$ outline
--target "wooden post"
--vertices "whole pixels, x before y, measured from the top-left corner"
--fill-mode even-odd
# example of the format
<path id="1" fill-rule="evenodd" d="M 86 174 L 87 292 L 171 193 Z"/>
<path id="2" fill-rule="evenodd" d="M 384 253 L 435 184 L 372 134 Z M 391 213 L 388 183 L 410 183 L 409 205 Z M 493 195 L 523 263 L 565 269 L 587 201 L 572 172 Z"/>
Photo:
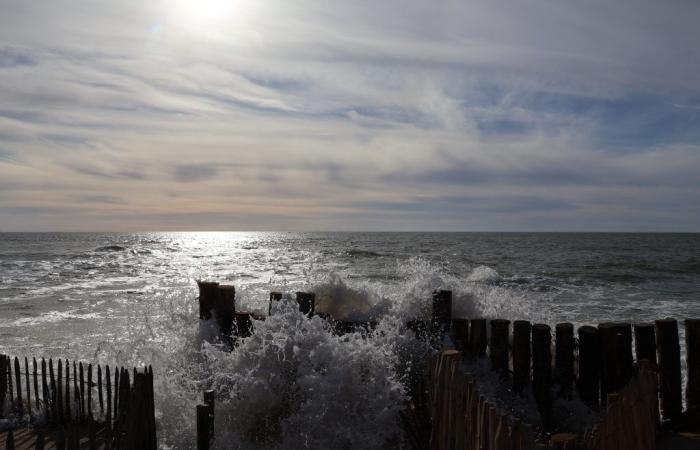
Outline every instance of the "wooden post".
<path id="1" fill-rule="evenodd" d="M 274 292 L 270 292 L 270 296 L 268 308 L 268 316 L 270 316 L 273 302 L 277 302 L 281 300 L 282 298 L 282 293 L 280 292 L 276 292 L 272 291 Z"/>
<path id="2" fill-rule="evenodd" d="M 216 304 L 219 293 L 219 283 L 217 282 L 197 281 L 199 289 L 199 302 L 200 320 L 210 320 L 212 317 L 212 311 Z"/>
<path id="3" fill-rule="evenodd" d="M 656 350 L 656 338 L 653 324 L 649 323 L 640 323 L 634 325 L 635 345 L 635 350 L 636 358 L 638 363 L 643 360 L 647 360 L 655 367 L 657 363 Z"/>
<path id="4" fill-rule="evenodd" d="M 17 405 L 19 416 L 22 417 L 23 415 L 23 405 L 21 387 L 21 377 L 19 359 L 15 356 L 14 362 L 15 378 L 16 382 L 17 398 Z"/>
<path id="5" fill-rule="evenodd" d="M 513 385 L 515 393 L 521 393 L 526 385 L 530 383 L 531 359 L 531 322 L 522 320 L 516 320 L 513 324 Z"/>
<path id="6" fill-rule="evenodd" d="M 72 417 L 71 416 L 71 410 L 70 387 L 70 364 L 67 359 L 65 362 L 65 390 L 64 394 L 65 400 L 65 416 L 66 420 L 70 422 Z"/>
<path id="7" fill-rule="evenodd" d="M 235 287 L 231 285 L 219 285 L 219 293 L 215 300 L 215 311 L 217 323 L 219 327 L 219 331 L 222 336 L 229 337 L 231 336 L 234 316 L 235 312 Z"/>
<path id="8" fill-rule="evenodd" d="M 432 303 L 432 326 L 433 332 L 441 336 L 445 332 L 448 330 L 450 325 L 452 312 L 452 291 L 446 290 L 436 290 L 433 292 Z"/>
<path id="9" fill-rule="evenodd" d="M 533 364 L 533 390 L 544 429 L 549 430 L 551 426 L 551 414 L 552 400 L 551 396 L 552 378 L 551 332 L 549 326 L 545 324 L 536 324 L 532 326 Z"/>
<path id="10" fill-rule="evenodd" d="M 486 355 L 487 338 L 486 319 L 472 319 L 470 322 L 470 338 L 469 340 L 471 357 L 482 357 Z"/>
<path id="11" fill-rule="evenodd" d="M 45 413 L 48 419 L 50 406 L 49 391 L 47 381 L 46 361 L 42 357 L 41 364 L 42 390 L 42 397 L 44 408 Z"/>
<path id="12" fill-rule="evenodd" d="M 38 386 L 38 376 L 37 363 L 36 358 L 33 358 L 33 378 L 35 398 L 35 407 L 38 413 L 40 409 L 40 398 Z M 2 389 L 2 384 L 0 381 L 0 389 Z"/>
<path id="13" fill-rule="evenodd" d="M 44 433 L 40 430 L 38 430 L 36 439 L 35 450 L 44 450 L 45 446 L 45 444 Z"/>
<path id="14" fill-rule="evenodd" d="M 615 392 L 621 387 L 622 373 L 622 366 L 621 355 L 617 354 L 618 347 L 616 344 L 616 328 L 614 323 L 608 322 L 599 324 L 598 328 L 599 334 L 601 365 L 600 363 L 601 397 L 601 402 L 604 406 L 607 401 L 607 394 Z"/>
<path id="15" fill-rule="evenodd" d="M 80 422 L 83 424 L 86 418 L 85 391 L 85 386 L 84 371 L 83 366 L 81 361 L 78 365 L 79 369 L 79 374 L 80 396 Z"/>
<path id="16" fill-rule="evenodd" d="M 681 382 L 680 351 L 677 321 L 669 318 L 655 321 L 656 326 L 657 344 L 657 349 L 660 371 L 661 412 L 664 419 L 672 419 L 680 415 L 682 411 L 682 393 Z"/>
<path id="17" fill-rule="evenodd" d="M 59 420 L 60 421 L 64 421 L 63 414 L 63 382 L 62 384 L 63 379 L 62 360 L 59 358 L 57 365 L 57 378 L 56 401 L 56 408 Z"/>
<path id="18" fill-rule="evenodd" d="M 93 419 L 92 412 L 92 391 L 93 387 L 92 374 L 92 364 L 88 364 L 87 375 L 88 382 L 87 395 L 88 399 L 87 400 L 87 412 L 89 420 Z"/>
<path id="19" fill-rule="evenodd" d="M 490 354 L 491 366 L 492 370 L 499 372 L 503 376 L 507 376 L 509 367 L 508 349 L 509 341 L 509 329 L 510 321 L 503 319 L 495 319 L 491 321 Z"/>
<path id="20" fill-rule="evenodd" d="M 597 410 L 599 406 L 600 348 L 598 328 L 590 326 L 583 326 L 578 329 L 579 343 L 579 358 L 578 363 L 579 375 L 577 384 L 577 388 L 579 395 L 583 401 L 591 407 Z"/>
<path id="21" fill-rule="evenodd" d="M 243 338 L 251 336 L 252 332 L 252 323 L 251 319 L 250 314 L 246 313 L 240 313 L 236 312 L 235 317 L 236 326 L 235 335 L 238 337 Z"/>
<path id="22" fill-rule="evenodd" d="M 313 316 L 315 309 L 315 293 L 297 292 L 296 295 L 296 299 L 299 306 L 299 311 L 308 316 Z"/>
<path id="23" fill-rule="evenodd" d="M 112 390 L 110 372 L 110 368 L 108 364 L 105 369 L 106 391 L 106 399 L 107 409 L 105 421 L 106 431 L 106 438 L 108 441 L 111 435 L 112 403 Z"/>
<path id="24" fill-rule="evenodd" d="M 100 414 L 104 414 L 103 388 L 102 377 L 102 370 L 100 365 L 98 365 L 97 372 L 98 397 L 100 409 Z"/>
<path id="25" fill-rule="evenodd" d="M 78 374 L 77 365 L 74 360 L 72 366 L 73 378 L 72 376 L 73 382 L 73 397 L 75 408 L 75 415 L 76 421 L 79 421 L 81 416 L 80 399 L 80 392 L 78 388 Z"/>
<path id="26" fill-rule="evenodd" d="M 15 450 L 14 437 L 13 432 L 11 429 L 7 431 L 5 446 L 5 450 Z"/>
<path id="27" fill-rule="evenodd" d="M 26 399 L 27 411 L 30 421 L 32 418 L 32 403 L 31 399 L 30 380 L 30 375 L 29 368 L 28 359 L 29 358 L 25 357 L 24 362 L 25 375 L 26 393 Z"/>
<path id="28" fill-rule="evenodd" d="M 6 368 L 7 362 L 7 356 L 0 353 L 0 419 L 4 419 L 4 406 L 6 397 L 7 389 L 7 373 Z"/>
<path id="29" fill-rule="evenodd" d="M 555 349 L 555 377 L 556 382 L 559 386 L 559 396 L 568 400 L 572 398 L 574 378 L 574 331 L 572 323 L 561 323 L 556 325 L 555 330 L 556 334 Z"/>
<path id="30" fill-rule="evenodd" d="M 457 348 L 459 350 L 463 353 L 468 349 L 469 325 L 468 319 L 460 318 L 454 318 L 451 323 L 450 332 L 451 337 Z"/>
<path id="31" fill-rule="evenodd" d="M 119 390 L 121 381 L 120 379 L 121 371 L 119 367 L 115 367 L 114 374 L 114 410 L 112 418 L 115 423 L 119 418 Z"/>
<path id="32" fill-rule="evenodd" d="M 209 416 L 209 409 L 208 405 L 201 404 L 196 406 L 197 442 L 197 450 L 208 450 L 210 447 L 210 436 L 209 425 L 210 421 Z"/>
<path id="33" fill-rule="evenodd" d="M 214 426 L 215 416 L 215 390 L 208 390 L 203 393 L 204 404 L 208 405 L 209 411 L 209 431 L 210 441 L 215 435 L 215 430 Z"/>
<path id="34" fill-rule="evenodd" d="M 685 319 L 685 326 L 686 351 L 687 373 L 687 383 L 686 394 L 687 410 L 695 408 L 700 408 L 700 319 Z"/>
<path id="35" fill-rule="evenodd" d="M 622 322 L 617 322 L 615 325 L 615 331 L 618 335 L 622 335 L 619 352 L 620 358 L 620 376 L 621 376 L 619 389 L 625 386 L 634 374 L 634 364 L 632 344 L 632 328 L 630 323 Z"/>

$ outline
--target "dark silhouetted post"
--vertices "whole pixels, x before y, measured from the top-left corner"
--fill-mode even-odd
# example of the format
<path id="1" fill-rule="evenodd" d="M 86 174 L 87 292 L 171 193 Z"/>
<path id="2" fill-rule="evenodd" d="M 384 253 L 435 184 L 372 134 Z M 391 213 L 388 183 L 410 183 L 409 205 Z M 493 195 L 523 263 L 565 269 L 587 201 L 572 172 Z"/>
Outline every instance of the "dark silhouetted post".
<path id="1" fill-rule="evenodd" d="M 21 387 L 21 376 L 19 360 L 16 356 L 14 362 L 15 377 L 17 397 L 17 405 L 18 411 L 20 418 L 23 414 L 23 405 Z"/>
<path id="2" fill-rule="evenodd" d="M 7 364 L 7 356 L 0 354 L 0 419 L 3 419 L 4 417 L 3 411 L 7 392 L 7 385 L 8 387 L 7 378 L 7 372 L 6 368 Z"/>
<path id="3" fill-rule="evenodd" d="M 201 320 L 210 320 L 212 317 L 212 311 L 216 303 L 219 293 L 219 283 L 217 282 L 197 281 L 199 289 L 199 312 Z"/>
<path id="4" fill-rule="evenodd" d="M 578 365 L 579 375 L 577 385 L 577 389 L 582 400 L 587 404 L 594 409 L 598 409 L 599 405 L 600 348 L 598 328 L 590 326 L 583 326 L 578 329 L 579 343 L 579 356 Z"/>
<path id="5" fill-rule="evenodd" d="M 657 362 L 656 353 L 656 341 L 654 325 L 649 323 L 634 324 L 635 346 L 635 350 L 637 362 L 643 360 L 647 360 L 655 367 Z"/>
<path id="6" fill-rule="evenodd" d="M 514 391 L 518 393 L 522 392 L 525 386 L 529 384 L 530 380 L 531 362 L 531 322 L 522 320 L 516 320 L 513 324 L 513 381 Z"/>
<path id="7" fill-rule="evenodd" d="M 700 319 L 685 319 L 685 326 L 686 351 L 687 373 L 687 386 L 686 393 L 687 409 L 700 408 Z"/>
<path id="8" fill-rule="evenodd" d="M 510 321 L 502 319 L 493 319 L 491 323 L 490 352 L 490 357 L 492 370 L 499 372 L 502 376 L 506 376 L 508 373 L 508 353 L 509 329 Z"/>
<path id="9" fill-rule="evenodd" d="M 472 319 L 470 322 L 470 337 L 469 341 L 470 345 L 470 352 L 472 357 L 482 357 L 486 355 L 487 338 L 486 319 Z"/>
<path id="10" fill-rule="evenodd" d="M 571 399 L 572 395 L 574 378 L 574 329 L 572 323 L 561 323 L 556 325 L 555 330 L 556 335 L 555 346 L 555 378 L 556 382 L 559 386 L 559 394 L 562 398 Z"/>
<path id="11" fill-rule="evenodd" d="M 296 299 L 299 307 L 299 311 L 304 314 L 308 316 L 313 316 L 315 309 L 315 293 L 301 292 L 296 292 Z"/>
<path id="12" fill-rule="evenodd" d="M 209 407 L 209 434 L 211 439 L 215 434 L 214 424 L 215 418 L 215 390 L 208 390 L 203 393 L 204 403 Z"/>
<path id="13" fill-rule="evenodd" d="M 552 378 L 551 332 L 549 326 L 544 324 L 535 324 L 532 328 L 533 375 L 533 390 L 545 431 L 551 428 L 551 414 L 552 400 L 551 396 Z"/>
<path id="14" fill-rule="evenodd" d="M 271 315 L 272 306 L 273 302 L 277 302 L 281 300 L 282 298 L 282 293 L 280 292 L 270 292 L 270 296 L 268 310 L 268 316 Z"/>
<path id="15" fill-rule="evenodd" d="M 197 439 L 197 450 L 208 450 L 210 447 L 210 433 L 209 426 L 210 422 L 209 413 L 209 405 L 201 404 L 196 406 Z"/>
<path id="16" fill-rule="evenodd" d="M 216 298 L 215 311 L 217 323 L 219 327 L 220 334 L 227 337 L 231 337 L 235 310 L 235 287 L 231 285 L 219 285 L 219 294 Z"/>
<path id="17" fill-rule="evenodd" d="M 460 318 L 454 318 L 451 323 L 450 334 L 458 350 L 462 352 L 466 351 L 468 347 L 469 329 L 469 324 L 468 319 Z"/>
<path id="18" fill-rule="evenodd" d="M 660 371 L 661 412 L 664 419 L 673 419 L 682 413 L 682 393 L 681 382 L 680 349 L 677 322 L 673 319 L 664 319 L 655 321 L 657 338 L 657 349 Z"/>
<path id="19" fill-rule="evenodd" d="M 622 336 L 618 352 L 620 360 L 620 377 L 618 390 L 625 386 L 634 374 L 634 364 L 632 344 L 632 328 L 630 323 L 622 322 L 617 322 L 615 325 L 615 333 Z"/>
<path id="20" fill-rule="evenodd" d="M 446 332 L 449 328 L 451 320 L 452 306 L 452 291 L 446 290 L 436 290 L 433 292 L 432 303 L 432 327 L 434 332 L 440 334 Z"/>

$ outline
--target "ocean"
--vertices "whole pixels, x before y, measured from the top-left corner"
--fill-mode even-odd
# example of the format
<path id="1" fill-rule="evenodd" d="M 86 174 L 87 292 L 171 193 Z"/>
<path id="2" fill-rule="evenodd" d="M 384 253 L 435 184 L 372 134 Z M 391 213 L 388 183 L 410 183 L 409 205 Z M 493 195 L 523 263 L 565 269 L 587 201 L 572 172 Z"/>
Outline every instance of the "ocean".
<path id="1" fill-rule="evenodd" d="M 397 413 L 403 393 L 401 382 L 410 365 L 412 346 L 391 324 L 428 314 L 432 290 L 441 288 L 453 290 L 455 316 L 521 319 L 546 323 L 571 322 L 577 325 L 614 321 L 643 322 L 670 316 L 680 320 L 700 316 L 700 234 L 574 233 L 281 233 L 267 232 L 189 233 L 0 233 L 0 352 L 16 356 L 57 357 L 127 365 L 152 364 L 155 371 L 160 443 L 188 449 L 194 437 L 194 405 L 204 388 L 215 387 L 222 397 L 219 429 L 228 429 L 228 440 L 243 448 L 323 448 L 348 444 L 367 449 L 398 432 Z M 232 354 L 203 342 L 198 318 L 196 279 L 236 285 L 236 309 L 266 311 L 269 292 L 316 291 L 319 309 L 352 319 L 373 319 L 385 322 L 383 332 L 371 337 L 338 338 L 325 331 L 319 319 L 305 323 L 302 333 L 291 311 L 280 311 L 278 318 L 257 325 L 256 337 Z M 251 439 L 250 426 L 274 409 L 279 397 L 299 404 L 278 418 L 268 440 Z M 371 383 L 357 383 L 352 376 L 353 365 L 369 370 Z M 295 358 L 294 375 L 290 376 L 287 358 Z M 347 421 L 347 408 L 354 408 L 352 423 Z M 299 429 L 309 423 L 317 424 L 301 433 Z"/>

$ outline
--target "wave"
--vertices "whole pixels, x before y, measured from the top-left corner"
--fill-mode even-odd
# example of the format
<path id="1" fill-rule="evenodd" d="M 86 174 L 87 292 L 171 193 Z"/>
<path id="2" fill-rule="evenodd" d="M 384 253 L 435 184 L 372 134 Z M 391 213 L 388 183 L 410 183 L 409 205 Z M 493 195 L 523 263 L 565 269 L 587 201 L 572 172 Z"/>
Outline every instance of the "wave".
<path id="1" fill-rule="evenodd" d="M 97 248 L 92 251 L 96 252 L 116 252 L 123 251 L 127 250 L 127 248 L 119 245 L 109 245 L 105 246 L 102 246 Z"/>

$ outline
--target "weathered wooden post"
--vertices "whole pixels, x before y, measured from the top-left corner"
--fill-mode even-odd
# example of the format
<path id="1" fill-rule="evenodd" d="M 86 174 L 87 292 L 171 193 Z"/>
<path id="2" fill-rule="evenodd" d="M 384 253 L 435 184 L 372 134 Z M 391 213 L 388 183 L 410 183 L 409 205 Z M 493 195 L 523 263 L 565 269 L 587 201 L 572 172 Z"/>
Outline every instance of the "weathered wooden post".
<path id="1" fill-rule="evenodd" d="M 634 325 L 635 347 L 635 351 L 637 362 L 644 360 L 649 361 L 655 367 L 657 363 L 656 350 L 656 338 L 653 324 L 649 323 L 639 323 Z"/>
<path id="2" fill-rule="evenodd" d="M 231 338 L 235 309 L 235 287 L 232 285 L 219 285 L 218 290 L 219 290 L 218 294 L 215 298 L 215 313 L 220 335 Z"/>
<path id="3" fill-rule="evenodd" d="M 37 363 L 36 358 L 33 358 L 33 379 L 35 398 L 35 407 L 38 413 L 40 409 L 40 398 L 38 386 L 38 376 Z M 2 389 L 2 384 L 0 381 L 0 392 Z M 2 417 L 0 411 L 0 418 Z"/>
<path id="4" fill-rule="evenodd" d="M 14 439 L 13 431 L 11 429 L 7 431 L 5 446 L 5 450 L 15 450 L 15 446 Z"/>
<path id="5" fill-rule="evenodd" d="M 432 303 L 432 328 L 434 333 L 442 336 L 442 334 L 448 330 L 450 325 L 452 312 L 452 291 L 446 290 L 436 290 L 433 292 Z"/>
<path id="6" fill-rule="evenodd" d="M 681 382 L 680 349 L 677 323 L 675 319 L 667 319 L 655 320 L 657 339 L 657 348 L 660 370 L 661 411 L 664 419 L 673 419 L 682 413 L 682 393 Z"/>
<path id="7" fill-rule="evenodd" d="M 30 421 L 32 418 L 32 403 L 31 399 L 30 380 L 30 375 L 29 368 L 28 359 L 29 358 L 25 357 L 24 362 L 25 375 L 26 393 L 26 397 L 27 411 Z"/>
<path id="8" fill-rule="evenodd" d="M 205 404 L 200 404 L 196 406 L 197 441 L 197 450 L 208 450 L 210 447 L 210 432 L 209 428 L 210 422 L 210 417 L 209 406 Z"/>
<path id="9" fill-rule="evenodd" d="M 535 324 L 532 328 L 533 362 L 533 391 L 538 407 L 544 429 L 549 430 L 551 426 L 551 414 L 552 400 L 551 396 L 552 378 L 551 332 L 549 326 L 545 324 Z"/>
<path id="10" fill-rule="evenodd" d="M 283 294 L 281 292 L 277 292 L 273 291 L 274 292 L 270 292 L 270 296 L 268 308 L 268 317 L 269 315 L 270 317 L 272 308 L 273 302 L 276 302 L 281 301 L 282 297 Z"/>
<path id="11" fill-rule="evenodd" d="M 686 351 L 687 373 L 687 383 L 686 394 L 687 410 L 700 407 L 700 319 L 685 319 L 685 326 Z"/>
<path id="12" fill-rule="evenodd" d="M 450 330 L 450 334 L 458 350 L 465 353 L 468 347 L 469 329 L 469 323 L 468 319 L 462 318 L 453 318 L 451 324 Z"/>
<path id="13" fill-rule="evenodd" d="M 19 416 L 22 417 L 23 413 L 23 405 L 21 387 L 21 376 L 20 369 L 19 360 L 16 356 L 14 360 L 14 365 L 16 385 L 17 397 L 17 405 Z"/>
<path id="14" fill-rule="evenodd" d="M 607 322 L 599 324 L 598 328 L 600 345 L 600 353 L 601 361 L 600 365 L 601 395 L 601 402 L 604 406 L 607 401 L 607 394 L 615 392 L 621 387 L 622 373 L 622 366 L 621 355 L 617 355 L 618 346 L 616 343 L 616 328 L 614 323 Z"/>
<path id="15" fill-rule="evenodd" d="M 249 313 L 242 313 L 236 312 L 235 315 L 235 336 L 239 338 L 244 338 L 248 337 L 252 335 L 252 321 Z"/>
<path id="16" fill-rule="evenodd" d="M 7 373 L 6 369 L 7 363 L 7 356 L 0 353 L 0 419 L 4 419 L 4 406 L 6 397 L 7 389 Z"/>
<path id="17" fill-rule="evenodd" d="M 310 317 L 314 315 L 315 309 L 315 293 L 305 292 L 296 292 L 296 299 L 299 306 L 299 311 L 304 314 Z"/>
<path id="18" fill-rule="evenodd" d="M 56 408 L 58 416 L 58 421 L 64 421 L 64 416 L 63 405 L 64 407 L 63 398 L 63 372 L 62 361 L 59 357 L 57 365 L 57 381 L 56 404 Z"/>
<path id="19" fill-rule="evenodd" d="M 470 357 L 482 357 L 486 355 L 487 339 L 486 319 L 471 319 L 470 324 L 470 336 L 469 340 L 470 346 Z"/>
<path id="20" fill-rule="evenodd" d="M 634 374 L 634 364 L 632 344 L 632 328 L 630 323 L 622 322 L 615 322 L 615 330 L 616 334 L 621 335 L 619 355 L 620 355 L 620 376 L 621 376 L 619 389 L 625 386 Z"/>
<path id="21" fill-rule="evenodd" d="M 561 323 L 556 325 L 555 330 L 556 335 L 555 346 L 555 377 L 556 382 L 559 386 L 559 396 L 568 400 L 572 398 L 574 378 L 574 329 L 572 323 Z"/>
<path id="22" fill-rule="evenodd" d="M 600 347 L 598 329 L 591 326 L 583 326 L 578 329 L 579 343 L 579 358 L 578 365 L 579 373 L 577 387 L 580 396 L 584 402 L 594 409 L 598 409 L 599 405 Z"/>
<path id="23" fill-rule="evenodd" d="M 71 421 L 71 411 L 70 388 L 70 365 L 68 359 L 65 362 L 65 389 L 64 393 L 65 403 L 65 414 L 66 420 Z"/>
<path id="24" fill-rule="evenodd" d="M 197 282 L 199 289 L 199 314 L 200 320 L 210 320 L 212 317 L 212 311 L 216 305 L 219 294 L 219 282 L 198 281 Z"/>
<path id="25" fill-rule="evenodd" d="M 508 372 L 508 364 L 509 360 L 508 356 L 509 334 L 509 329 L 510 321 L 503 319 L 495 319 L 491 321 L 490 355 L 491 366 L 492 370 L 499 372 L 501 376 L 507 376 Z"/>
<path id="26" fill-rule="evenodd" d="M 204 404 L 207 405 L 209 414 L 209 433 L 210 441 L 214 438 L 215 434 L 214 422 L 215 422 L 215 390 L 208 390 L 203 392 L 203 396 Z"/>
<path id="27" fill-rule="evenodd" d="M 513 324 L 513 385 L 515 393 L 521 393 L 526 385 L 530 383 L 531 359 L 531 322 L 522 320 L 516 320 Z"/>

